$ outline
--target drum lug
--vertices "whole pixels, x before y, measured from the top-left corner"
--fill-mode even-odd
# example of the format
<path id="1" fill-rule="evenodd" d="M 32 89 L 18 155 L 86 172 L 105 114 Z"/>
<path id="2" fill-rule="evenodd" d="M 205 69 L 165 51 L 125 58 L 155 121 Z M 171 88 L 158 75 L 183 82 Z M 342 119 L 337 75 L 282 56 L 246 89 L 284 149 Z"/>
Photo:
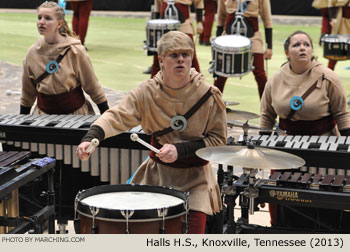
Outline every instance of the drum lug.
<path id="1" fill-rule="evenodd" d="M 130 234 L 129 225 L 129 218 L 133 216 L 134 212 L 134 210 L 122 210 L 120 211 L 122 215 L 126 220 L 126 228 L 125 232 L 126 234 Z"/>
<path id="2" fill-rule="evenodd" d="M 99 208 L 92 206 L 90 207 L 90 211 L 92 215 L 92 228 L 91 233 L 93 234 L 97 234 L 97 226 L 95 224 L 95 220 L 96 214 L 97 216 L 99 212 Z"/>

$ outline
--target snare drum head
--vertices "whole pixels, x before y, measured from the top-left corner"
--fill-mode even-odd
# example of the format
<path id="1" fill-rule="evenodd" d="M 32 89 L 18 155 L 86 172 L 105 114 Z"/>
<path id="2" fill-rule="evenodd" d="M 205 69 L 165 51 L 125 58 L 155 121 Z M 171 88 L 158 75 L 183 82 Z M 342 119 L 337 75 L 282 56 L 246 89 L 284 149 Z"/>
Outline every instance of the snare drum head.
<path id="1" fill-rule="evenodd" d="M 228 48 L 226 49 L 233 48 L 250 48 L 251 46 L 251 40 L 246 37 L 239 35 L 224 35 L 216 38 L 214 40 L 212 44 L 213 49 L 219 49 Z"/>
<path id="2" fill-rule="evenodd" d="M 132 212 L 129 217 L 130 222 L 131 221 L 155 219 L 159 219 L 159 209 L 166 209 L 166 217 L 177 216 L 185 213 L 185 204 L 187 197 L 185 193 L 172 189 L 164 187 L 160 187 L 141 185 L 109 185 L 105 186 L 97 186 L 79 193 L 76 198 L 77 208 L 78 213 L 91 217 L 92 215 L 91 209 L 93 208 L 97 210 L 96 219 L 112 219 L 116 221 L 120 220 L 121 221 L 125 220 L 125 212 Z"/>

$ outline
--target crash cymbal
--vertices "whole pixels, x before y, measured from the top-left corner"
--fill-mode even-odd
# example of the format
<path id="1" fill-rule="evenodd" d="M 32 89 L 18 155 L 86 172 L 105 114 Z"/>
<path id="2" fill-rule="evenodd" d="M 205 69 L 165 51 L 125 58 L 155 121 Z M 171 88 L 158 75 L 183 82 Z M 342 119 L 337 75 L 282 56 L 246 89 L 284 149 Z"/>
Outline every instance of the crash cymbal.
<path id="1" fill-rule="evenodd" d="M 229 108 L 226 108 L 227 121 L 228 120 L 244 120 L 244 121 L 253 119 L 258 118 L 260 117 L 258 116 L 260 115 L 249 112 L 237 110 L 233 110 Z"/>
<path id="2" fill-rule="evenodd" d="M 228 106 L 239 105 L 240 103 L 236 101 L 224 101 L 225 105 Z"/>
<path id="3" fill-rule="evenodd" d="M 289 169 L 298 168 L 304 165 L 305 161 L 301 158 L 295 155 L 285 152 L 277 150 L 266 148 L 250 146 L 217 146 L 215 147 L 209 147 L 200 149 L 196 151 L 196 155 L 203 159 L 214 163 L 235 166 L 240 166 L 244 168 L 263 169 L 267 170 L 274 169 Z"/>

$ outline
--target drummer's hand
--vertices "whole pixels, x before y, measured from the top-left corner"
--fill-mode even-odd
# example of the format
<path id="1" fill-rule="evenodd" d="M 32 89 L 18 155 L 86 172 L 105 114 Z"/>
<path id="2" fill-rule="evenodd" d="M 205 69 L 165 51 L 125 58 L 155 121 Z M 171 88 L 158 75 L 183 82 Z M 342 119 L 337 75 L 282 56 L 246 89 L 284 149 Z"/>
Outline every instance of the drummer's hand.
<path id="1" fill-rule="evenodd" d="M 79 158 L 80 159 L 83 161 L 88 160 L 92 153 L 94 152 L 95 148 L 94 146 L 91 151 L 88 153 L 86 153 L 86 149 L 90 146 L 90 142 L 83 142 L 77 147 L 76 154 Z"/>
<path id="2" fill-rule="evenodd" d="M 272 58 L 272 49 L 266 49 L 266 51 L 264 53 L 264 58 L 269 60 L 270 59 Z"/>
<path id="3" fill-rule="evenodd" d="M 197 22 L 197 34 L 202 34 L 204 29 L 203 27 L 203 23 L 201 22 Z"/>
<path id="4" fill-rule="evenodd" d="M 161 148 L 159 153 L 156 154 L 157 157 L 163 162 L 168 163 L 172 163 L 176 161 L 178 157 L 178 155 L 177 150 L 175 146 L 171 144 L 164 144 L 162 148 Z"/>

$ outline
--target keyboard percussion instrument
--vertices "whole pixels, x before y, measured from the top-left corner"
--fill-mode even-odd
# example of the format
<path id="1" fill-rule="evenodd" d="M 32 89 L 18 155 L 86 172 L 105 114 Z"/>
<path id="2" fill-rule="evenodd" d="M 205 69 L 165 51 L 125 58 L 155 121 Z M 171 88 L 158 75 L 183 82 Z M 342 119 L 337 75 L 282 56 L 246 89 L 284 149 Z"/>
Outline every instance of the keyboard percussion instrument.
<path id="1" fill-rule="evenodd" d="M 140 144 L 130 140 L 131 133 L 137 133 L 141 139 L 150 142 L 150 137 L 144 134 L 140 126 L 134 128 L 117 136 L 106 139 L 102 141 L 97 149 L 88 161 L 80 161 L 75 153 L 76 149 L 82 138 L 87 132 L 90 126 L 100 115 L 0 115 L 0 140 L 4 147 L 8 149 L 26 150 L 38 155 L 45 155 L 49 157 L 54 157 L 56 160 L 61 161 L 66 165 L 70 165 L 74 168 L 80 168 L 82 172 L 88 172 L 93 176 L 99 176 L 102 182 L 108 182 L 111 184 L 118 184 L 125 183 L 137 168 L 147 157 L 149 152 L 147 148 Z"/>
<path id="2" fill-rule="evenodd" d="M 350 137 L 342 136 L 309 136 L 277 135 L 275 130 L 271 135 L 257 135 L 247 136 L 247 126 L 239 125 L 244 129 L 245 135 L 241 135 L 236 141 L 231 139 L 226 146 L 202 148 L 196 152 L 198 156 L 213 163 L 218 164 L 218 182 L 221 189 L 223 200 L 226 206 L 222 214 L 226 214 L 226 221 L 220 228 L 219 232 L 225 233 L 250 232 L 265 232 L 269 233 L 291 232 L 296 233 L 310 232 L 310 230 L 296 228 L 292 225 L 288 228 L 284 226 L 261 227 L 249 224 L 249 215 L 259 210 L 259 204 L 266 203 L 276 204 L 298 214 L 303 213 L 300 209 L 312 209 L 312 211 L 333 211 L 345 214 L 343 218 L 348 218 L 345 212 L 350 210 L 350 170 L 348 164 L 350 149 Z M 335 222 L 330 224 L 315 212 L 314 216 L 302 217 L 309 218 L 315 227 L 312 232 L 348 232 L 341 218 L 334 214 Z M 241 210 L 240 221 L 236 222 L 233 212 L 238 197 Z M 268 178 L 256 175 L 266 170 L 270 170 Z M 242 169 L 243 173 L 235 173 L 236 168 Z M 225 219 L 218 216 L 218 220 Z M 224 165 L 227 169 L 224 172 Z"/>
<path id="3" fill-rule="evenodd" d="M 54 168 L 56 163 L 55 159 L 47 157 L 39 158 L 32 158 L 29 151 L 0 151 L 0 233 L 22 234 L 31 230 L 32 233 L 43 233 L 44 222 L 47 221 L 48 227 L 48 231 L 50 234 L 54 233 L 55 197 L 53 178 Z M 20 209 L 21 205 L 19 201 L 19 189 L 29 183 L 46 176 L 47 180 L 47 188 L 43 191 L 40 192 L 46 199 L 40 207 L 40 210 L 30 215 L 24 215 Z"/>

